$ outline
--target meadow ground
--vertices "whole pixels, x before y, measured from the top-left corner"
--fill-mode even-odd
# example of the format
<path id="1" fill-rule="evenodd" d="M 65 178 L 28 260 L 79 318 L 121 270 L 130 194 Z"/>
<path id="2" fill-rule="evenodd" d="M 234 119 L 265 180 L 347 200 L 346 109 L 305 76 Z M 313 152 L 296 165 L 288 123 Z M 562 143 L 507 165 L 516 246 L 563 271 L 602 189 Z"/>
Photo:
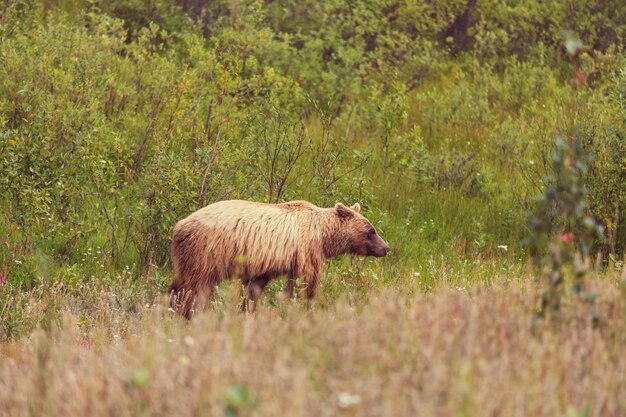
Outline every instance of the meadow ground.
<path id="1" fill-rule="evenodd" d="M 592 304 L 577 297 L 567 297 L 560 317 L 538 320 L 536 286 L 522 279 L 464 290 L 442 287 L 430 293 L 408 296 L 398 289 L 370 292 L 368 300 L 357 304 L 339 300 L 331 306 L 306 309 L 304 301 L 279 299 L 274 307 L 265 302 L 256 314 L 244 315 L 238 312 L 238 292 L 235 285 L 227 285 L 213 307 L 187 323 L 169 312 L 163 299 L 144 299 L 134 313 L 122 307 L 121 295 L 103 289 L 85 288 L 72 299 L 63 299 L 61 324 L 39 329 L 20 341 L 0 345 L 0 416 L 95 416 L 403 416 L 623 416 L 626 411 L 626 338 L 623 276 L 609 275 L 592 280 L 591 285 L 601 296 Z M 71 312 L 78 302 L 92 305 L 89 319 Z M 47 308 L 34 302 L 32 309 Z"/>

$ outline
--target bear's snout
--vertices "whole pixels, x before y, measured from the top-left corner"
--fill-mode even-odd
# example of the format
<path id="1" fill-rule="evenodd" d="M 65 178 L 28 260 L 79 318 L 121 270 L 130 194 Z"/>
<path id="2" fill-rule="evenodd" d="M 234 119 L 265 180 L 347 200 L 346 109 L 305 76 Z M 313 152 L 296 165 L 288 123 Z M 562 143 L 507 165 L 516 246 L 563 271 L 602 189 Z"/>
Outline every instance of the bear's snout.
<path id="1" fill-rule="evenodd" d="M 374 245 L 373 251 L 372 255 L 375 257 L 383 257 L 387 255 L 387 253 L 391 250 L 390 246 L 379 237 L 378 236 L 378 241 L 376 245 Z"/>
<path id="2" fill-rule="evenodd" d="M 380 254 L 376 256 L 379 257 L 383 257 L 387 255 L 387 254 L 390 250 L 391 249 L 389 245 L 388 244 L 384 244 L 380 250 L 379 253 Z"/>

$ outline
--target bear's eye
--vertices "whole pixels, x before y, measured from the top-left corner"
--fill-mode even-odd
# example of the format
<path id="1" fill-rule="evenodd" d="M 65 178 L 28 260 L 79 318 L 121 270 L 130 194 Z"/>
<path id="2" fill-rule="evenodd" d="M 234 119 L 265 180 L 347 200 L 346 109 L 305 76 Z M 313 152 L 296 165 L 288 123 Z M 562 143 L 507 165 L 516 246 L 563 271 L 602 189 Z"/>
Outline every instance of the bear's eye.
<path id="1" fill-rule="evenodd" d="M 376 233 L 374 229 L 373 228 L 368 230 L 367 235 L 369 237 L 373 237 Z"/>

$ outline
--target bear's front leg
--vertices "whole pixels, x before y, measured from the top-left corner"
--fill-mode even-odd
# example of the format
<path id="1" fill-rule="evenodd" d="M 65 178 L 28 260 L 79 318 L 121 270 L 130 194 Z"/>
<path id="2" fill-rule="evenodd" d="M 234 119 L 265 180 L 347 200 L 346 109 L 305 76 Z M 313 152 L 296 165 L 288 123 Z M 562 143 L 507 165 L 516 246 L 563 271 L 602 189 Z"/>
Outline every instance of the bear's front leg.
<path id="1" fill-rule="evenodd" d="M 307 301 L 307 310 L 312 310 L 314 300 L 316 296 L 319 283 L 319 277 L 320 273 L 319 270 L 317 272 L 311 275 L 307 281 L 306 291 Z"/>
<path id="2" fill-rule="evenodd" d="M 311 309 L 313 300 L 316 296 L 320 277 L 323 260 L 312 256 L 307 259 L 307 262 L 301 264 L 298 275 L 302 278 L 306 293 L 308 309 Z"/>

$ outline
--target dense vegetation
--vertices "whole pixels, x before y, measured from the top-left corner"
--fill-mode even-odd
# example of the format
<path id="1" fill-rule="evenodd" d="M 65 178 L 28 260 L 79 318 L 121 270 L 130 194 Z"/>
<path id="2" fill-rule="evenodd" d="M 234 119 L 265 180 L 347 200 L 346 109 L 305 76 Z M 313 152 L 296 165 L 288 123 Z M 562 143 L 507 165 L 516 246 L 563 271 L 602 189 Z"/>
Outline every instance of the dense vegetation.
<path id="1" fill-rule="evenodd" d="M 27 347 L 0 346 L 0 408 L 6 416 L 32 415 L 73 417 L 92 416 L 344 416 L 510 416 L 615 417 L 624 416 L 626 383 L 625 324 L 624 292 L 610 286 L 602 288 L 607 308 L 601 312 L 607 325 L 594 332 L 576 317 L 585 316 L 585 305 L 574 305 L 575 316 L 562 321 L 559 326 L 527 326 L 532 317 L 532 302 L 527 289 L 487 289 L 470 296 L 455 290 L 407 299 L 387 292 L 358 311 L 340 301 L 333 310 L 319 310 L 309 316 L 292 304 L 279 314 L 275 308 L 261 310 L 255 317 L 213 310 L 194 319 L 189 326 L 177 326 L 158 306 L 145 309 L 143 321 L 135 322 L 126 331 L 100 334 L 90 341 L 76 342 L 84 339 L 74 318 L 68 316 L 63 330 L 50 335 L 36 333 Z"/>
<path id="2" fill-rule="evenodd" d="M 382 295 L 407 302 L 391 320 L 413 320 L 425 293 L 444 291 L 432 296 L 433 318 L 449 298 L 460 311 L 473 311 L 482 329 L 493 315 L 511 318 L 526 305 L 523 317 L 531 314 L 537 290 L 524 284 L 544 275 L 553 286 L 572 277 L 578 287 L 594 265 L 613 286 L 620 285 L 626 246 L 626 10 L 621 1 L 534 1 L 458 0 L 419 2 L 406 0 L 257 1 L 221 0 L 49 0 L 4 2 L 0 7 L 0 342 L 30 340 L 35 329 L 69 328 L 58 346 L 39 345 L 31 375 L 57 349 L 74 355 L 69 338 L 102 349 L 126 335 L 155 330 L 154 343 L 162 343 L 167 332 L 186 333 L 166 312 L 155 312 L 171 278 L 170 241 L 174 223 L 191 212 L 216 200 L 237 198 L 270 202 L 304 199 L 321 206 L 358 202 L 393 250 L 381 261 L 342 258 L 327 264 L 316 308 L 320 325 L 312 316 L 310 338 L 322 337 L 320 357 L 334 385 L 346 380 L 327 362 L 346 355 L 316 331 L 332 319 L 334 309 L 365 308 L 365 316 L 345 314 L 332 330 L 338 333 L 350 323 L 379 323 L 369 300 Z M 220 289 L 213 309 L 198 328 L 236 338 L 256 323 L 253 318 L 240 319 L 227 310 L 234 283 Z M 614 310 L 558 299 L 578 312 L 593 308 L 594 323 L 603 310 L 612 330 L 605 330 L 597 343 L 618 346 L 623 339 L 621 293 L 606 290 Z M 265 291 L 263 321 L 300 315 L 279 297 L 282 281 Z M 574 349 L 579 330 L 571 317 L 546 339 Z M 236 384 L 234 393 L 212 392 L 211 399 L 226 395 L 225 414 L 236 415 L 249 394 Z M 524 409 L 534 415 L 564 414 L 575 387 L 560 392 L 562 403 L 543 408 L 535 403 Z M 134 345 L 103 360 L 123 367 L 134 361 L 115 356 L 153 354 Z M 480 399 L 447 407 L 449 415 L 485 409 Z M 466 306 L 465 292 L 493 284 L 475 308 Z M 509 291 L 514 285 L 512 311 L 486 305 Z M 618 402 L 604 408 L 588 408 L 595 415 L 618 415 L 626 406 Z M 546 366 L 544 352 L 520 354 L 539 367 Z M 434 331 L 428 340 L 448 350 L 450 341 Z M 447 379 L 439 381 L 442 395 L 457 395 Z M 233 382 L 238 374 L 216 370 L 215 376 Z M 466 357 L 459 359 L 462 375 L 473 370 Z M 283 359 L 310 354 L 296 346 Z M 283 332 L 296 317 L 266 330 Z M 379 376 L 392 371 L 390 364 L 370 371 Z M 362 393 L 367 402 L 394 400 Z M 44 412 L 45 394 L 30 414 Z M 311 385 L 319 388 L 324 374 L 315 374 Z M 506 398 L 504 408 L 513 411 L 515 398 Z M 331 406 L 320 401 L 318 409 L 334 414 Z M 435 325 L 445 333 L 457 322 Z M 15 368 L 0 369 L 0 375 L 15 375 Z M 11 414 L 24 405 L 17 396 Z M 290 373 L 306 372 L 287 364 Z M 511 341 L 492 349 L 510 349 Z M 237 347 L 227 360 L 237 361 Z M 147 404 L 144 413 L 158 413 Z M 370 328 L 364 338 L 377 336 Z M 389 336 L 402 338 L 402 329 Z"/>

